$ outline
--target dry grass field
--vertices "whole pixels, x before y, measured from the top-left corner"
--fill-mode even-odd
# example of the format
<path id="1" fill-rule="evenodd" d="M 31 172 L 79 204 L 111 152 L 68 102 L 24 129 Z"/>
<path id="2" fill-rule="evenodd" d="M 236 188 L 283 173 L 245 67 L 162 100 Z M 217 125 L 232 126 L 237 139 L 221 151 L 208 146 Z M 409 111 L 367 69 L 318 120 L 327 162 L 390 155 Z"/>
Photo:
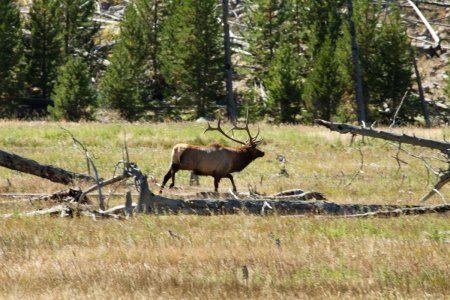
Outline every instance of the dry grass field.
<path id="1" fill-rule="evenodd" d="M 389 219 L 349 219 L 311 216 L 299 217 L 233 215 L 229 216 L 161 216 L 138 216 L 126 221 L 57 218 L 49 217 L 24 218 L 18 217 L 0 221 L 0 299 L 7 299 L 233 299 L 299 299 L 303 298 L 352 299 L 450 299 L 450 222 L 447 215 L 408 216 Z M 249 187 L 261 193 L 271 193 L 292 188 L 324 192 L 330 201 L 341 203 L 414 204 L 430 189 L 435 178 L 428 174 L 422 162 L 401 152 L 400 157 L 403 162 L 399 170 L 396 159 L 397 148 L 378 140 L 358 138 L 350 145 L 350 137 L 330 132 L 325 128 L 300 126 L 274 126 L 261 124 L 265 156 L 234 177 L 239 191 L 247 191 Z M 168 167 L 172 145 L 178 142 L 207 144 L 217 142 L 233 145 L 214 133 L 202 135 L 205 124 L 189 123 L 149 124 L 52 123 L 40 122 L 0 122 L 0 149 L 70 170 L 86 173 L 85 156 L 60 127 L 68 128 L 89 150 L 103 178 L 112 176 L 115 163 L 122 158 L 121 149 L 125 131 L 131 158 L 146 173 L 153 177 L 151 188 L 156 189 Z M 0 167 L 0 193 L 51 193 L 67 187 Z M 201 178 L 201 187 L 189 188 L 189 172 L 179 172 L 177 179 L 178 190 L 164 192 L 168 195 L 189 191 L 212 191 L 212 178 Z M 0 213 L 38 209 L 43 204 L 34 202 L 11 203 L 12 197 L 0 197 Z M 395 132 L 406 132 L 429 138 L 443 139 L 450 130 L 434 129 L 400 128 Z M 280 154 L 286 157 L 289 177 L 276 176 L 281 166 L 276 157 Z M 404 146 L 408 151 L 427 156 L 437 154 L 427 150 Z M 113 188 L 117 194 L 134 188 L 131 182 Z M 230 184 L 224 179 L 219 187 L 222 192 L 229 190 Z M 441 200 L 436 196 L 428 201 L 437 205 Z M 361 160 L 363 152 L 363 169 L 356 176 Z M 441 192 L 449 198 L 449 187 Z M 122 198 L 114 198 L 111 202 L 123 202 Z M 435 167 L 447 167 L 438 163 Z"/>

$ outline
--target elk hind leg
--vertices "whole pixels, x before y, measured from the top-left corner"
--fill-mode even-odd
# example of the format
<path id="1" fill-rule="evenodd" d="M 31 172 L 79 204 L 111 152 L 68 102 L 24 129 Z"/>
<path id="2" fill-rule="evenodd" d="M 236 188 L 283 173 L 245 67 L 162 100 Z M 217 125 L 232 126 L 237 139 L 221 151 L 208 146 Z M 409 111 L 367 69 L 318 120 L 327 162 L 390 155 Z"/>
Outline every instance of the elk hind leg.
<path id="1" fill-rule="evenodd" d="M 175 176 L 176 172 L 180 169 L 178 165 L 173 164 L 171 168 L 171 174 L 172 182 L 169 187 L 170 189 L 174 187 L 175 183 Z"/>
<path id="2" fill-rule="evenodd" d="M 170 169 L 169 170 L 164 177 L 162 184 L 160 188 L 160 191 L 158 192 L 162 193 L 163 188 L 164 190 L 165 185 L 170 178 L 171 178 L 172 168 Z"/>
<path id="3" fill-rule="evenodd" d="M 160 189 L 160 193 L 162 193 L 162 191 L 164 188 L 167 182 L 170 178 L 172 178 L 172 182 L 170 186 L 171 189 L 174 185 L 175 177 L 175 173 L 179 170 L 179 166 L 172 164 L 169 170 L 164 177 L 163 182 Z"/>

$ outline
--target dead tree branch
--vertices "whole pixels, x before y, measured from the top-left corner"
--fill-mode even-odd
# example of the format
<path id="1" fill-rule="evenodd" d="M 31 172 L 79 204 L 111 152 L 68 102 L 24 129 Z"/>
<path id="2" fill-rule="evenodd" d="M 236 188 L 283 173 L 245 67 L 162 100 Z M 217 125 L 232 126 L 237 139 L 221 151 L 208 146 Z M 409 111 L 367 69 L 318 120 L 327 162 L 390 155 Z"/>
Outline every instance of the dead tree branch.
<path id="1" fill-rule="evenodd" d="M 89 182 L 90 183 L 95 182 L 95 178 L 87 175 L 68 171 L 51 165 L 43 165 L 33 160 L 26 158 L 20 156 L 15 154 L 0 150 L 0 166 L 13 170 L 25 173 L 34 175 L 42 178 L 47 179 L 53 182 L 65 184 L 65 185 L 70 184 L 77 180 Z"/>
<path id="2" fill-rule="evenodd" d="M 399 134 L 377 130 L 371 128 L 356 126 L 350 124 L 340 123 L 335 123 L 322 120 L 316 120 L 315 122 L 318 124 L 326 127 L 333 131 L 340 132 L 338 133 L 344 134 L 348 133 L 355 134 L 392 141 L 400 143 L 409 144 L 439 150 L 447 154 L 450 154 L 450 143 L 446 142 L 429 139 L 420 138 L 404 134 Z"/>
<path id="3" fill-rule="evenodd" d="M 358 170 L 359 171 L 356 171 L 348 183 L 343 186 L 345 187 L 349 187 L 357 177 L 358 175 L 362 173 L 364 165 L 364 155 L 360 144 L 359 146 L 360 162 L 360 166 Z"/>
<path id="4" fill-rule="evenodd" d="M 399 143 L 409 144 L 417 146 L 439 150 L 448 158 L 450 157 L 450 144 L 445 141 L 440 141 L 420 138 L 404 134 L 402 135 L 368 128 L 341 123 L 334 123 L 322 120 L 316 120 L 316 123 L 324 126 L 334 131 L 344 134 L 349 133 L 378 138 Z M 431 191 L 421 198 L 421 202 L 425 201 L 435 194 L 439 194 L 444 202 L 447 202 L 445 200 L 439 192 L 442 187 L 450 181 L 450 170 L 436 172 L 424 158 L 410 153 L 403 149 L 399 146 L 399 151 L 405 152 L 414 157 L 421 159 L 424 163 L 427 169 L 439 177 L 439 179 Z M 449 164 L 449 160 L 445 161 Z"/>
<path id="5" fill-rule="evenodd" d="M 60 128 L 65 131 L 71 136 L 72 140 L 82 148 L 85 154 L 85 155 L 87 162 L 88 171 L 90 172 L 90 167 L 91 165 L 94 171 L 96 186 L 98 189 L 99 206 L 100 210 L 105 210 L 104 198 L 102 194 L 100 180 L 97 169 L 86 147 L 77 139 L 75 137 L 72 133 L 72 132 L 62 127 Z"/>

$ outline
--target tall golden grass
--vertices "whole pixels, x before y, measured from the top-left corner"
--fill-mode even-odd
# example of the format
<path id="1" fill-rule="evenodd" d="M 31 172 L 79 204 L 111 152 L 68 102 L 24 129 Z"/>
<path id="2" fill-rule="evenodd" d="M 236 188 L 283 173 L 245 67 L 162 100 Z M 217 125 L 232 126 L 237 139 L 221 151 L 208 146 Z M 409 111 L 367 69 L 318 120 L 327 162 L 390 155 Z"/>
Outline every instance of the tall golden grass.
<path id="1" fill-rule="evenodd" d="M 446 215 L 411 216 L 392 219 L 348 219 L 321 217 L 244 216 L 181 216 L 138 216 L 126 221 L 101 220 L 97 221 L 85 218 L 64 219 L 48 217 L 24 218 L 17 217 L 0 221 L 0 298 L 5 299 L 219 299 L 225 298 L 285 299 L 360 299 L 400 298 L 415 299 L 448 299 L 450 295 L 450 223 Z M 260 125 L 265 141 L 261 147 L 267 154 L 236 176 L 237 190 L 246 191 L 249 185 L 261 192 L 270 193 L 290 188 L 300 188 L 324 192 L 330 200 L 341 203 L 416 204 L 421 195 L 429 189 L 432 182 L 421 162 L 400 153 L 401 159 L 407 162 L 399 170 L 395 158 L 397 148 L 380 141 L 366 139 L 364 144 L 359 139 L 350 146 L 350 138 L 317 127 Z M 168 167 L 171 146 L 178 142 L 201 143 L 223 142 L 232 145 L 216 134 L 202 135 L 204 125 L 195 123 L 171 124 L 86 124 L 31 122 L 0 122 L 0 149 L 75 171 L 86 172 L 84 157 L 60 126 L 69 129 L 90 150 L 102 177 L 111 177 L 114 164 L 120 159 L 124 131 L 127 136 L 131 158 L 148 174 L 159 181 Z M 52 192 L 66 187 L 13 171 L 0 168 L 0 193 L 23 193 Z M 212 179 L 201 178 L 201 188 L 188 188 L 189 174 L 180 172 L 176 184 L 184 190 L 212 190 Z M 0 212 L 32 210 L 44 204 L 14 203 L 6 204 L 6 200 L 0 200 Z M 399 132 L 413 132 L 418 136 L 441 139 L 446 132 L 440 129 L 424 130 L 403 127 Z M 279 153 L 286 157 L 289 177 L 276 176 L 281 164 L 275 158 Z M 360 166 L 360 146 L 364 157 L 363 171 L 354 177 Z M 436 155 L 428 150 L 407 148 L 417 153 Z M 133 189 L 130 185 L 117 187 L 118 193 Z M 229 190 L 225 180 L 221 191 Z M 429 202 L 440 203 L 439 196 Z"/>

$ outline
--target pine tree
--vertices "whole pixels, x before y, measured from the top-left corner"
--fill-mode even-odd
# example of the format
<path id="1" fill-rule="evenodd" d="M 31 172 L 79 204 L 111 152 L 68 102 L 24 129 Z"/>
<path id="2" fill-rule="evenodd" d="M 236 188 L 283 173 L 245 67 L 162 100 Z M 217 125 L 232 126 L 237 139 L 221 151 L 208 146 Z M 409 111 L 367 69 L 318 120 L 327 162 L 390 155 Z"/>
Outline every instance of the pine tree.
<path id="1" fill-rule="evenodd" d="M 108 67 L 100 86 L 101 93 L 105 102 L 109 104 L 112 108 L 117 109 L 124 118 L 130 121 L 136 120 L 143 116 L 146 109 L 158 104 L 162 97 L 161 91 L 164 85 L 160 70 L 159 51 L 161 24 L 165 7 L 160 0 L 137 0 L 127 7 L 121 26 L 121 32 L 117 42 L 113 49 L 111 63 Z M 124 86 L 118 86 L 120 81 Z"/>
<path id="2" fill-rule="evenodd" d="M 64 54 L 67 56 L 75 52 L 79 52 L 83 55 L 90 52 L 94 45 L 94 37 L 98 31 L 99 27 L 97 23 L 93 20 L 96 2 L 95 0 L 62 0 L 61 3 L 61 25 L 63 34 L 64 46 Z"/>
<path id="3" fill-rule="evenodd" d="M 282 40 L 277 49 L 268 70 L 268 74 L 264 81 L 267 87 L 269 100 L 267 104 L 269 113 L 273 117 L 276 122 L 288 123 L 296 121 L 296 115 L 300 115 L 302 101 L 303 79 L 304 62 L 302 58 L 296 51 L 296 45 Z"/>
<path id="4" fill-rule="evenodd" d="M 249 50 L 253 56 L 246 57 L 249 64 L 258 67 L 249 73 L 252 80 L 248 80 L 249 88 L 247 95 L 247 101 L 251 101 L 258 107 L 264 107 L 259 111 L 277 122 L 295 122 L 299 116 L 303 115 L 302 111 L 305 107 L 302 97 L 303 83 L 308 71 L 306 58 L 307 40 L 309 31 L 306 20 L 309 16 L 308 0 L 289 0 L 285 1 L 267 0 L 252 1 L 247 6 L 248 15 L 246 37 L 250 45 Z M 262 86 L 266 89 L 268 95 L 265 95 Z"/>
<path id="5" fill-rule="evenodd" d="M 307 78 L 305 85 L 305 89 L 304 98 L 307 104 L 309 111 L 312 112 L 314 119 L 319 118 L 327 120 L 331 120 L 336 113 L 341 102 L 342 90 L 342 84 L 339 72 L 339 64 L 336 56 L 336 52 L 330 37 L 326 37 L 322 44 L 319 52 L 314 59 L 314 65 Z"/>
<path id="6" fill-rule="evenodd" d="M 395 5 L 391 6 L 388 16 L 381 15 L 381 4 L 375 5 L 369 0 L 354 1 L 354 19 L 360 53 L 360 62 L 362 78 L 363 93 L 366 106 L 367 121 L 371 122 L 375 121 L 388 123 L 406 91 L 411 88 L 412 69 L 410 63 L 409 42 L 405 30 L 400 22 L 400 17 L 398 9 Z M 347 94 L 353 95 L 354 82 L 353 77 L 353 67 L 351 60 L 350 40 L 348 31 L 348 27 L 344 27 L 344 35 L 339 44 L 339 57 L 342 64 L 341 73 L 344 80 Z M 406 101 L 398 117 L 411 120 L 417 112 L 418 105 L 411 104 Z"/>
<path id="7" fill-rule="evenodd" d="M 129 39 L 127 48 L 136 56 L 138 64 L 141 70 L 138 79 L 141 89 L 140 95 L 143 107 L 146 109 L 150 109 L 156 112 L 160 108 L 163 97 L 163 90 L 165 87 L 165 82 L 161 72 L 161 65 L 160 60 L 165 59 L 160 56 L 160 50 L 162 25 L 166 12 L 166 1 L 158 0 L 136 0 L 135 5 L 137 21 L 136 25 L 142 28 L 134 33 L 141 32 L 142 37 L 136 37 L 132 34 L 125 34 Z M 142 39 L 142 45 L 135 48 L 131 46 L 132 42 L 135 38 Z"/>
<path id="8" fill-rule="evenodd" d="M 177 100 L 176 104 L 181 105 L 185 108 L 195 108 L 195 117 L 208 116 L 212 115 L 212 110 L 215 104 L 224 101 L 224 81 L 225 73 L 223 69 L 224 57 L 222 46 L 221 29 L 219 18 L 220 14 L 215 0 L 187 0 L 185 1 L 174 1 L 169 9 L 169 14 L 164 25 L 162 43 L 162 51 L 160 56 L 164 58 L 161 68 L 162 73 L 169 87 L 165 94 Z"/>
<path id="9" fill-rule="evenodd" d="M 22 28 L 20 16 L 20 10 L 15 0 L 4 0 L 0 2 L 0 87 L 0 117 L 4 117 L 8 114 L 9 110 L 13 108 L 13 101 L 20 93 L 20 86 L 19 88 L 21 77 L 20 65 L 23 56 L 22 39 Z"/>
<path id="10" fill-rule="evenodd" d="M 100 92 L 102 99 L 106 102 L 108 106 L 119 111 L 121 117 L 129 121 L 136 121 L 142 114 L 142 107 L 140 99 L 140 92 L 138 83 L 136 81 L 137 76 L 136 71 L 130 61 L 129 53 L 124 44 L 120 42 L 114 46 L 111 63 L 108 67 L 100 84 Z"/>
<path id="11" fill-rule="evenodd" d="M 284 1 L 286 9 L 285 20 L 282 26 L 282 37 L 286 40 L 292 45 L 294 50 L 297 55 L 304 55 L 305 53 L 307 33 L 305 22 L 308 18 L 309 10 L 305 6 L 307 0 L 290 0 Z"/>
<path id="12" fill-rule="evenodd" d="M 306 37 L 308 41 L 309 55 L 313 57 L 317 55 L 317 53 L 321 51 L 321 45 L 326 39 L 330 39 L 331 47 L 335 47 L 335 46 L 341 35 L 341 28 L 342 20 L 341 11 L 346 1 L 340 0 L 305 0 L 304 6 L 307 8 L 306 12 L 306 16 L 304 19 L 304 25 L 307 29 Z"/>
<path id="13" fill-rule="evenodd" d="M 52 96 L 54 103 L 54 107 L 49 107 L 48 109 L 52 118 L 58 120 L 78 121 L 82 119 L 88 120 L 92 118 L 93 109 L 97 106 L 95 89 L 93 88 L 89 74 L 88 65 L 84 62 L 82 58 L 74 58 L 70 57 L 66 63 L 59 70 L 59 75 Z"/>
<path id="14" fill-rule="evenodd" d="M 380 67 L 377 41 L 378 32 L 377 25 L 380 17 L 381 7 L 379 4 L 373 4 L 366 0 L 360 1 L 353 1 L 353 18 L 359 50 L 359 56 L 364 104 L 368 120 L 373 119 L 371 107 L 371 100 L 373 83 L 380 80 L 378 76 Z M 345 93 L 349 99 L 353 111 L 351 114 L 356 118 L 355 82 L 354 77 L 354 67 L 352 57 L 351 41 L 348 22 L 344 22 L 342 28 L 343 33 L 342 38 L 338 40 L 338 55 L 340 63 L 340 71 L 344 84 L 343 88 Z M 350 117 L 350 111 L 346 117 Z"/>
<path id="15" fill-rule="evenodd" d="M 406 92 L 411 89 L 413 70 L 411 65 L 410 50 L 410 43 L 406 31 L 401 22 L 399 9 L 396 5 L 392 5 L 390 11 L 388 21 L 383 24 L 380 31 L 377 44 L 379 48 L 378 59 L 380 66 L 379 80 L 374 82 L 374 94 L 372 103 L 380 109 L 383 107 L 388 107 L 386 113 L 381 113 L 379 119 L 385 122 L 390 122 L 402 99 Z M 413 98 L 408 98 L 399 112 L 398 119 L 405 121 L 412 121 L 419 112 L 417 99 Z"/>
<path id="16" fill-rule="evenodd" d="M 248 17 L 247 20 L 247 29 L 245 33 L 250 46 L 249 51 L 252 53 L 251 62 L 256 63 L 261 67 L 263 72 L 266 72 L 275 54 L 282 32 L 282 26 L 286 19 L 287 8 L 286 1 L 276 0 L 255 0 L 247 4 Z"/>
<path id="17" fill-rule="evenodd" d="M 27 46 L 28 74 L 28 82 L 31 88 L 38 90 L 38 97 L 47 98 L 50 96 L 56 75 L 57 68 L 61 65 L 63 45 L 62 41 L 59 4 L 59 0 L 35 0 L 30 11 L 30 19 L 27 27 L 31 34 L 29 42 Z"/>
<path id="18" fill-rule="evenodd" d="M 339 72 L 339 63 L 336 50 L 341 34 L 342 17 L 340 13 L 345 1 L 335 0 L 328 1 L 324 0 L 307 0 L 305 5 L 308 7 L 307 14 L 308 16 L 305 20 L 306 33 L 305 37 L 308 48 L 305 54 L 309 61 L 309 71 L 305 81 L 305 85 L 303 97 L 306 107 L 313 118 L 320 118 L 328 120 L 335 116 L 341 103 L 341 98 L 343 93 L 342 82 Z"/>

